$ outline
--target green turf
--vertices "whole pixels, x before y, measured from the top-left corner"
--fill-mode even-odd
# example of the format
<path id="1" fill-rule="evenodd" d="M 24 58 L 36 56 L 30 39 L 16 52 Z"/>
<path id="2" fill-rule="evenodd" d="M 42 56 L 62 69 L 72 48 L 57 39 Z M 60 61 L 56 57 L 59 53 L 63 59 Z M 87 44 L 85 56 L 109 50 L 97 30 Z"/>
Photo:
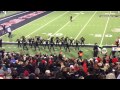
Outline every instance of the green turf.
<path id="1" fill-rule="evenodd" d="M 19 28 L 14 31 L 13 32 L 13 37 L 12 39 L 8 39 L 7 35 L 2 36 L 3 41 L 16 41 L 17 38 L 19 38 L 24 35 L 25 36 L 28 38 L 31 37 L 37 36 L 37 35 L 41 36 L 46 39 L 50 36 L 48 35 L 52 35 L 54 36 L 59 35 L 59 37 L 66 36 L 74 38 L 79 40 L 81 36 L 85 37 L 86 41 L 84 42 L 87 44 L 94 44 L 96 41 L 98 44 L 105 45 L 110 45 L 114 44 L 115 40 L 119 35 L 120 37 L 120 30 L 117 31 L 119 32 L 115 32 L 115 28 L 116 28 L 120 29 L 120 17 L 100 17 L 98 16 L 107 14 L 109 15 L 111 14 L 120 15 L 117 11 L 68 11 L 70 12 L 64 11 L 55 11 L 51 13 L 42 17 L 27 24 Z M 92 51 L 87 50 L 86 58 L 88 55 L 88 57 L 92 55 Z M 68 56 L 76 56 L 75 51 L 74 51 L 70 53 L 72 54 L 68 54 Z M 73 17 L 73 22 L 70 22 L 69 18 L 70 18 L 71 14 Z M 32 53 L 35 52 L 31 50 L 28 52 Z M 91 48 L 82 48 L 85 49 L 93 49 Z M 43 50 L 42 50 L 42 52 L 48 52 Z M 110 48 L 109 50 L 111 50 Z M 15 49 L 16 51 L 16 48 Z"/>
<path id="2" fill-rule="evenodd" d="M 66 52 L 63 47 L 62 50 L 60 50 L 60 48 L 59 47 L 55 47 L 55 51 L 51 50 L 51 52 L 46 48 L 45 50 L 43 47 L 39 47 L 41 48 L 40 52 L 37 48 L 36 52 L 33 47 L 32 50 L 28 45 L 29 50 L 23 50 L 22 47 L 20 48 L 17 47 L 17 45 L 5 45 L 1 48 L 0 49 L 4 49 L 8 52 L 14 52 L 12 51 L 19 52 L 23 52 L 24 54 L 28 54 L 35 55 L 37 53 L 48 54 L 49 56 L 52 52 L 53 55 L 54 53 L 59 54 L 59 52 L 62 51 L 64 53 L 62 54 L 69 58 L 73 57 L 75 57 L 73 58 L 78 57 L 78 53 L 77 55 L 78 51 L 77 49 L 76 51 L 74 47 L 70 47 L 71 52 Z M 80 51 L 81 49 L 84 53 L 83 57 L 84 59 L 88 58 L 92 58 L 93 54 L 92 48 L 86 47 L 87 48 L 84 47 L 80 47 Z M 110 54 L 111 50 L 111 48 L 108 48 L 110 49 L 106 49 L 108 50 L 108 54 Z M 99 52 L 99 56 L 102 56 L 101 52 L 100 54 Z"/>

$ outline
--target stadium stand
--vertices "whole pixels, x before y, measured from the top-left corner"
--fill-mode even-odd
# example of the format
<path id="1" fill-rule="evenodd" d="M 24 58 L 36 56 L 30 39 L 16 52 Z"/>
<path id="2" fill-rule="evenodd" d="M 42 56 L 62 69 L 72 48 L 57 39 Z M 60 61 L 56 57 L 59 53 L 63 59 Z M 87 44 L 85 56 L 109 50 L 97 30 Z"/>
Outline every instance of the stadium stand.
<path id="1" fill-rule="evenodd" d="M 5 52 L 5 50 L 1 50 L 0 53 L 0 78 L 3 79 L 119 79 L 120 68 L 120 64 L 119 62 L 120 58 L 119 57 L 111 56 L 106 55 L 102 57 L 96 57 L 88 59 L 80 59 L 79 57 L 73 58 L 68 58 L 64 56 L 63 52 L 60 51 L 59 55 L 56 55 L 56 53 L 50 55 L 39 53 L 37 53 L 33 56 L 32 56 L 28 54 L 24 55 L 22 51 L 20 53 L 12 52 Z"/>

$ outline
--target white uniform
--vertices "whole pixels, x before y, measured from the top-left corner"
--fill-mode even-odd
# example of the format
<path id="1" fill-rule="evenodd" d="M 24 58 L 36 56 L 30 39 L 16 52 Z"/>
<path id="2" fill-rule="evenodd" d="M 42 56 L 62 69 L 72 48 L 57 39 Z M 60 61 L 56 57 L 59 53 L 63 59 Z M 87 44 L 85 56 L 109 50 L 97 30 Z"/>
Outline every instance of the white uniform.
<path id="1" fill-rule="evenodd" d="M 11 33 L 12 32 L 10 27 L 7 28 L 8 34 L 9 39 L 11 36 L 12 38 Z"/>
<path id="2" fill-rule="evenodd" d="M 12 32 L 11 31 L 11 28 L 9 26 L 7 29 L 8 33 Z"/>

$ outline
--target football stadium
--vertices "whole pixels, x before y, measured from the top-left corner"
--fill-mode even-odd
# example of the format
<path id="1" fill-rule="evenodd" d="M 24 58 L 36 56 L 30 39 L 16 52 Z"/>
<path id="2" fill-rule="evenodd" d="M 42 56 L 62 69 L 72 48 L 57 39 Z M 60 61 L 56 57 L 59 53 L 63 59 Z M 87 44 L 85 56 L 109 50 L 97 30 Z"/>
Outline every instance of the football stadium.
<path id="1" fill-rule="evenodd" d="M 120 51 L 120 11 L 0 11 L 0 78 L 3 79 L 120 79 Z"/>

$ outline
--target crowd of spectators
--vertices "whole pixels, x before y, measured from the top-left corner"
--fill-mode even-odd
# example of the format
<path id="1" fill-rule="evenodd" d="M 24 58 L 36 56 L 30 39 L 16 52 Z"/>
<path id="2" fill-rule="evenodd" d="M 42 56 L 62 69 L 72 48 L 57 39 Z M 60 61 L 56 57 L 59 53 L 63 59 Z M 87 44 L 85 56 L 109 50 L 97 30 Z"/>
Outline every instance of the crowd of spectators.
<path id="1" fill-rule="evenodd" d="M 54 53 L 50 55 L 40 53 L 36 53 L 34 56 L 27 54 L 23 54 L 22 52 L 18 53 L 14 52 L 7 52 L 4 50 L 3 49 L 0 53 L 0 79 L 120 79 L 120 65 L 119 60 L 120 58 L 115 56 L 111 56 L 105 55 L 101 57 L 94 57 L 89 59 L 85 59 L 77 57 L 75 58 L 76 57 L 67 58 L 61 50 L 58 55 L 55 53 Z"/>

